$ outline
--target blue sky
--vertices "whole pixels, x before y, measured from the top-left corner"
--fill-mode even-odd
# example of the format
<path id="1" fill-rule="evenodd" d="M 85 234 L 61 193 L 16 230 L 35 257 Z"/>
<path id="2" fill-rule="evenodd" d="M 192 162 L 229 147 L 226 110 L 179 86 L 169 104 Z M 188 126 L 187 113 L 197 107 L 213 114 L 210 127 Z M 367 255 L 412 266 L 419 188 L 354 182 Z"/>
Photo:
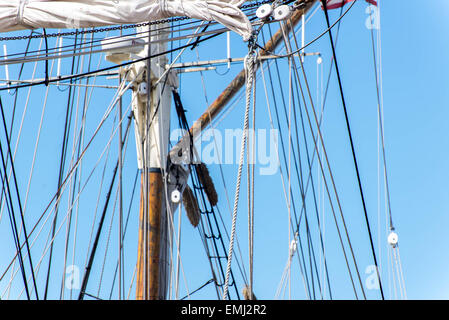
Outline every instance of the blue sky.
<path id="1" fill-rule="evenodd" d="M 444 0 L 427 1 L 425 5 L 416 0 L 380 1 L 381 17 L 385 140 L 392 213 L 399 240 L 408 299 L 447 299 L 449 281 L 447 245 L 449 179 L 447 119 L 449 46 L 443 35 L 448 28 L 449 4 Z M 380 226 L 378 222 L 378 139 L 377 104 L 370 31 L 364 26 L 367 18 L 365 2 L 359 0 L 342 21 L 337 51 L 342 80 L 374 242 L 383 273 L 382 280 L 386 297 L 390 298 L 389 292 L 384 197 L 382 190 Z M 289 240 L 288 216 L 280 176 L 256 176 L 255 236 L 255 293 L 258 298 L 273 299 L 287 260 Z M 367 278 L 364 269 L 373 263 L 336 79 L 333 72 L 324 116 L 323 135 L 363 281 Z M 27 226 L 32 226 L 56 190 L 57 177 L 67 94 L 51 87 L 30 193 Z M 203 72 L 207 95 L 203 91 L 201 75 L 197 73 L 182 74 L 180 91 L 190 124 L 206 109 L 206 98 L 210 104 L 241 69 L 241 64 L 234 64 L 229 71 L 222 65 L 215 71 Z M 181 252 L 184 272 L 191 292 L 211 278 L 210 270 L 198 232 L 190 227 L 184 214 Z M 32 93 L 16 164 L 21 189 L 26 190 L 36 134 L 39 125 L 45 88 L 36 88 Z M 354 299 L 329 207 L 326 202 L 325 209 L 326 243 L 332 290 L 336 299 Z M 90 233 L 104 162 L 100 163 L 81 200 L 75 264 L 83 267 L 86 256 L 85 250 Z M 104 273 L 105 282 L 110 280 L 114 271 L 116 258 L 116 214 L 110 228 L 110 213 L 88 292 L 107 298 L 110 286 L 98 287 L 109 228 L 111 235 Z M 90 137 L 112 98 L 111 89 L 97 89 L 88 110 L 86 140 Z M 113 127 L 114 111 L 86 154 L 83 164 L 83 182 L 103 150 Z M 138 202 L 134 200 L 125 250 L 127 259 L 125 283 L 129 286 L 135 261 Z M 246 176 L 244 176 L 237 226 L 244 264 L 247 268 Z M 127 149 L 125 172 L 125 208 L 127 208 L 136 171 L 134 136 L 132 132 Z M 201 60 L 226 58 L 226 36 L 221 36 L 199 46 L 198 51 Z M 0 258 L 0 272 L 5 269 L 14 251 L 6 211 L 0 223 L 1 250 L 6 253 Z M 62 276 L 65 224 L 57 243 L 56 272 L 52 275 L 51 296 L 57 299 Z M 229 229 L 230 217 L 219 165 L 209 165 L 220 199 L 219 208 Z M 257 83 L 257 128 L 270 128 L 262 78 Z M 216 128 L 220 130 L 242 128 L 244 104 L 242 99 Z M 328 37 L 324 36 L 305 51 L 322 53 L 324 75 L 327 79 L 331 54 Z M 325 30 L 324 14 L 319 9 L 307 26 L 306 36 L 309 41 Z M 292 268 L 292 297 L 299 300 L 305 298 L 296 256 Z M 100 212 L 117 154 L 117 144 L 114 138 L 100 198 Z M 233 200 L 237 164 L 222 166 L 231 204 Z M 305 67 L 312 89 L 316 93 L 316 57 L 307 57 Z M 233 33 L 232 57 L 244 57 L 247 46 Z M 32 252 L 35 264 L 39 260 L 49 229 L 48 224 Z M 214 288 L 210 285 L 191 298 L 215 299 Z M 19 100 L 18 114 L 13 137 L 17 137 L 18 127 L 27 91 L 23 90 Z M 3 91 L 1 95 L 9 120 L 13 98 Z M 23 52 L 25 42 L 8 43 L 8 52 Z M 187 50 L 181 61 L 196 61 L 198 52 Z M 289 85 L 285 58 L 280 64 L 285 85 Z M 22 283 L 17 276 L 11 297 L 18 296 Z M 368 299 L 379 299 L 379 291 L 367 290 Z M 45 272 L 41 270 L 38 285 L 42 292 Z M 43 77 L 43 64 L 38 64 L 37 77 Z M 100 79 L 99 83 L 116 84 L 116 80 Z M 332 10 L 331 20 L 338 18 L 339 10 Z M 29 78 L 34 67 L 30 64 L 25 73 Z M 181 296 L 186 293 L 181 274 Z M 4 279 L 0 285 L 2 296 L 6 285 Z M 65 73 L 69 71 L 69 61 L 64 61 Z M 61 207 L 67 208 L 67 198 L 63 199 Z M 17 68 L 10 68 L 11 74 L 17 74 Z M 93 63 L 96 67 L 100 58 L 96 57 Z M 102 59 L 101 67 L 110 65 Z M 173 127 L 177 123 L 173 112 Z M 318 244 L 315 232 L 314 245 Z"/>
<path id="2" fill-rule="evenodd" d="M 409 3 L 406 10 L 407 15 L 397 15 L 399 19 L 385 18 L 385 23 L 391 22 L 390 30 L 396 30 L 384 36 L 385 71 L 391 70 L 389 79 L 385 78 L 385 88 L 392 88 L 385 98 L 391 100 L 391 108 L 386 108 L 386 118 L 390 115 L 389 125 L 385 124 L 389 133 L 392 180 L 402 181 L 407 183 L 398 183 L 394 188 L 397 200 L 396 207 L 401 213 L 398 217 L 398 223 L 404 224 L 402 248 L 404 255 L 408 255 L 407 277 L 409 285 L 409 292 L 417 298 L 447 298 L 447 256 L 444 249 L 447 242 L 444 231 L 447 220 L 447 204 L 445 200 L 448 192 L 445 182 L 448 173 L 445 153 L 448 141 L 445 131 L 447 115 L 447 73 L 447 61 L 443 58 L 447 53 L 448 48 L 446 42 L 438 40 L 440 32 L 447 27 L 446 15 L 449 9 L 447 2 L 441 1 L 432 1 L 426 6 L 415 11 L 414 3 Z M 426 273 L 427 267 L 436 272 Z M 428 242 L 435 237 L 439 239 L 431 243 Z M 397 3 L 395 12 L 401 8 Z M 408 31 L 413 25 L 413 32 Z M 400 129 L 394 129 L 398 124 Z"/>

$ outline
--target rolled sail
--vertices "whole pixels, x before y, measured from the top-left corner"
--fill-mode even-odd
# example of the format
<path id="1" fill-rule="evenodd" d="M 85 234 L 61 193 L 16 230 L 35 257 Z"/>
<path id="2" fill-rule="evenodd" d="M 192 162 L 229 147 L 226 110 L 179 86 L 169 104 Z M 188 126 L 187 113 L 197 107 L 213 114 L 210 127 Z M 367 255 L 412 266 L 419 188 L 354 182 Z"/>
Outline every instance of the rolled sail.
<path id="1" fill-rule="evenodd" d="M 158 20 L 171 17 L 184 16 L 205 21 L 215 21 L 236 32 L 242 36 L 245 41 L 249 39 L 252 31 L 252 27 L 247 17 L 238 7 L 246 0 L 0 0 L 0 32 L 4 32 L 27 29 L 48 28 L 84 28 L 137 23 Z"/>

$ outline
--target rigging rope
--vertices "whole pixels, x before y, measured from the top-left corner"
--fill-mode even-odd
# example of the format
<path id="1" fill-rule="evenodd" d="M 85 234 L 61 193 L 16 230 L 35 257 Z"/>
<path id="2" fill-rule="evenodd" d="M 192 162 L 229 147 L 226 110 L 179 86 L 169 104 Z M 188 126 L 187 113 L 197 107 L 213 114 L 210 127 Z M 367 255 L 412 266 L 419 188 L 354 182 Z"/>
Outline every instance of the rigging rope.
<path id="1" fill-rule="evenodd" d="M 118 160 L 114 169 L 111 181 L 106 198 L 104 208 L 102 213 L 94 242 L 87 266 L 86 267 L 85 273 L 79 295 L 78 300 L 83 300 L 89 277 L 90 273 L 93 263 L 98 245 L 99 238 L 101 234 L 102 229 L 109 202 L 115 180 L 117 174 L 119 161 Z M 128 117 L 128 122 L 125 133 L 125 139 L 131 123 L 132 117 Z"/>
<path id="2" fill-rule="evenodd" d="M 3 105 L 0 97 L 0 107 L 3 125 L 3 127 L 7 142 L 7 158 L 9 154 L 9 158 L 11 163 L 12 172 L 13 176 L 13 180 L 18 204 L 21 221 L 21 226 L 24 232 L 25 238 L 26 249 L 29 257 L 29 261 L 31 269 L 31 273 L 35 292 L 37 301 L 39 299 L 35 276 L 33 269 L 33 265 L 32 260 L 28 239 L 28 235 L 25 224 L 23 212 L 18 185 L 16 173 L 12 156 L 11 146 L 10 142 L 9 135 L 6 124 L 6 120 Z M 7 176 L 7 172 L 5 160 L 3 154 L 2 146 L 0 141 L 0 149 L 2 161 L 4 172 L 4 176 L 10 200 L 11 206 L 11 210 L 13 210 L 12 203 L 11 192 Z M 15 227 L 16 238 L 18 249 L 20 246 L 20 242 L 17 231 L 17 227 Z M 13 219 L 15 224 L 14 212 L 12 212 Z M 19 252 L 21 255 L 21 251 L 19 248 Z"/>
<path id="3" fill-rule="evenodd" d="M 293 146 L 292 136 L 289 134 L 289 150 L 292 154 L 296 173 L 296 177 L 298 181 L 301 197 L 303 201 L 302 208 L 304 210 L 306 223 L 307 245 L 309 256 L 310 278 L 312 283 L 310 285 L 304 258 L 303 248 L 301 242 L 301 238 L 299 238 L 299 249 L 302 254 L 297 256 L 300 261 L 301 269 L 304 269 L 305 274 L 303 277 L 307 282 L 307 288 L 312 287 L 313 293 L 315 290 L 314 284 L 315 284 L 313 272 L 312 259 L 316 272 L 317 268 L 314 251 L 313 244 L 310 240 L 310 230 L 305 205 L 305 194 L 302 182 L 302 175 L 301 154 L 299 144 L 299 137 L 296 123 L 299 121 L 295 120 L 294 121 L 297 142 L 296 144 L 297 152 Z M 277 60 L 274 60 L 275 70 L 277 74 L 277 79 L 281 94 L 280 93 L 285 117 L 285 121 L 291 130 L 290 120 L 287 111 L 286 102 L 284 98 L 284 93 Z M 289 193 L 287 201 L 287 207 L 293 206 L 293 211 L 294 213 L 297 226 L 297 230 L 291 230 L 296 233 L 299 229 L 299 225 L 301 217 L 298 218 L 296 212 L 295 198 L 292 194 L 293 190 L 289 178 Z M 277 124 L 279 128 L 281 128 L 276 99 L 276 95 L 274 92 L 271 72 L 269 65 L 267 65 L 276 114 Z M 280 135 L 282 151 L 285 167 L 290 178 L 290 163 L 287 163 L 287 157 L 285 153 L 284 140 L 281 130 Z M 289 84 L 289 94 L 291 102 L 295 105 L 296 101 L 291 83 Z M 288 48 L 288 53 L 292 52 L 291 51 L 286 34 L 283 31 L 285 42 L 285 47 Z M 297 120 L 296 112 L 296 108 L 293 108 L 294 116 Z M 286 193 L 284 183 L 283 181 L 284 193 Z M 301 257 L 303 260 L 303 266 L 301 266 Z M 283 180 L 282 169 L 281 169 L 281 177 Z M 290 197 L 292 201 L 290 206 L 289 202 Z M 290 66 L 290 68 L 296 69 L 294 66 Z M 321 287 L 319 280 L 317 285 Z M 318 280 L 318 271 L 316 273 Z M 309 292 L 305 292 L 310 296 Z M 299 169 L 298 167 L 297 163 L 299 163 Z M 269 27 L 270 33 L 271 35 L 271 31 Z M 295 79 L 296 87 L 297 84 Z"/>
<path id="4" fill-rule="evenodd" d="M 268 113 L 271 127 L 273 129 L 275 128 L 273 122 L 271 109 L 268 94 L 265 78 L 264 72 L 264 68 L 260 65 L 262 78 L 263 81 L 266 100 L 267 108 Z M 305 291 L 307 298 L 310 298 L 308 288 L 308 282 L 306 286 L 306 281 L 302 265 L 299 263 L 302 278 L 304 286 Z M 284 193 L 284 196 L 287 202 L 287 191 L 285 185 L 283 173 L 282 168 L 283 167 L 279 166 L 280 174 L 281 179 Z M 275 150 L 277 150 L 278 158 L 280 158 L 278 145 L 275 141 Z M 267 68 L 269 72 L 270 68 L 269 70 L 269 64 L 267 64 Z M 276 101 L 274 94 L 273 96 L 273 100 Z M 271 72 L 270 74 L 270 82 L 271 80 Z M 280 135 L 281 139 L 282 142 L 282 135 Z M 262 64 L 261 60 L 259 63 Z M 300 259 L 299 256 L 298 254 L 298 259 Z M 277 113 L 277 109 L 276 107 L 276 111 Z M 294 206 L 292 207 L 295 208 Z M 293 204 L 294 205 L 294 201 Z"/>
<path id="5" fill-rule="evenodd" d="M 151 56 L 142 58 L 116 65 L 79 74 L 73 74 L 69 76 L 63 77 L 54 78 L 49 80 L 49 83 L 58 82 L 58 83 L 65 80 L 73 80 L 78 79 L 82 77 L 90 76 L 98 73 L 113 70 L 122 67 L 128 66 L 136 63 L 146 61 L 150 59 L 168 54 L 187 47 L 191 47 L 191 44 L 187 44 L 174 49 L 158 53 Z M 0 88 L 0 91 L 11 90 L 18 89 L 26 87 L 31 87 L 40 85 L 45 84 L 45 81 L 36 81 L 38 82 L 29 83 L 27 84 L 4 88 Z M 221 35 L 224 31 L 213 35 L 199 40 L 201 42 L 206 41 L 217 36 Z"/>
<path id="6" fill-rule="evenodd" d="M 379 271 L 376 254 L 374 247 L 368 216 L 366 205 L 364 197 L 358 165 L 350 126 L 342 85 L 338 64 L 331 30 L 330 29 L 330 25 L 329 18 L 326 1 L 321 0 L 324 10 L 327 25 L 330 31 L 328 32 L 332 50 L 339 87 L 345 118 L 348 133 L 349 137 L 352 154 L 353 159 L 356 172 L 360 195 L 361 197 L 364 213 L 367 228 L 370 241 L 371 249 L 373 257 L 380 289 L 382 300 L 384 300 L 384 295 L 381 281 Z"/>
<path id="7" fill-rule="evenodd" d="M 377 51 L 379 56 L 378 58 L 376 54 L 376 45 L 374 37 L 374 25 L 370 29 L 370 34 L 372 49 L 373 65 L 375 80 L 377 101 L 378 123 L 378 133 L 380 136 L 378 139 L 378 151 L 379 149 L 379 139 L 381 145 L 383 164 L 383 169 L 386 199 L 386 210 L 388 210 L 388 215 L 386 215 L 386 219 L 388 219 L 388 228 L 390 232 L 394 232 L 395 228 L 393 223 L 389 185 L 387 170 L 387 166 L 383 116 L 383 102 L 382 79 L 382 55 L 380 29 L 380 21 L 377 21 L 378 25 Z M 393 277 L 396 281 L 395 272 L 397 272 L 397 278 L 401 299 L 407 299 L 405 284 L 399 252 L 399 248 L 397 244 L 390 247 L 393 261 L 392 260 Z M 370 17 L 370 21 L 373 21 L 372 10 L 369 10 Z M 375 19 L 380 19 L 380 8 Z M 394 280 L 395 296 L 396 294 L 396 282 Z M 379 198 L 380 196 L 380 186 L 379 188 Z M 379 250 L 381 248 L 379 244 Z"/>
<path id="8" fill-rule="evenodd" d="M 353 260 L 363 296 L 365 297 L 363 286 L 359 271 L 357 265 L 352 245 L 350 239 L 343 212 L 330 164 L 324 144 L 323 134 L 322 134 L 319 121 L 317 116 L 305 71 L 301 59 L 299 59 L 307 91 L 310 101 L 313 116 L 317 128 L 318 136 L 320 140 L 324 157 L 328 168 L 332 186 L 334 191 L 336 200 L 338 207 L 351 254 Z M 325 178 L 324 168 L 320 157 L 318 157 L 320 169 L 322 173 L 327 195 L 328 195 L 329 202 L 335 223 L 345 259 L 349 274 L 356 298 L 358 298 L 349 264 L 340 231 L 338 225 L 334 207 L 332 203 L 332 199 L 330 193 L 328 184 Z M 299 74 L 295 71 L 304 104 L 304 108 L 306 112 L 307 118 L 312 135 L 314 137 L 312 122 L 311 124 L 310 114 L 307 107 L 302 86 L 299 80 Z M 317 141 L 313 139 L 315 150 L 318 150 Z"/>
<path id="9" fill-rule="evenodd" d="M 64 131 L 62 143 L 60 161 L 59 168 L 59 172 L 57 184 L 57 192 L 56 194 L 58 198 L 61 187 L 65 165 L 68 141 L 68 136 L 70 131 L 71 123 L 71 111 L 73 108 L 73 104 L 72 87 L 69 87 L 68 99 L 65 118 Z M 51 245 L 49 259 L 46 282 L 45 285 L 44 300 L 47 300 L 48 288 L 52 264 L 53 250 L 53 242 Z M 53 220 L 52 232 L 52 236 L 54 236 L 56 227 L 58 214 L 59 210 L 59 201 L 56 203 L 55 216 Z M 73 73 L 75 69 L 75 57 L 73 57 L 72 60 L 71 72 Z M 44 83 L 48 88 L 49 81 L 47 73 Z M 76 36 L 74 50 L 76 50 L 76 46 L 78 38 Z M 48 44 L 46 44 L 46 48 L 48 48 Z M 72 80 L 70 80 L 71 85 L 72 84 Z"/>
<path id="10" fill-rule="evenodd" d="M 211 283 L 215 282 L 215 279 L 211 279 L 209 280 L 201 286 L 193 291 L 188 295 L 187 295 L 180 299 L 180 300 L 184 300 L 189 297 L 193 294 L 199 291 Z"/>
<path id="11" fill-rule="evenodd" d="M 194 196 L 197 199 L 201 199 L 202 207 L 205 209 L 201 209 L 201 214 L 207 218 L 200 220 L 199 231 L 211 267 L 215 285 L 216 286 L 218 298 L 220 298 L 220 293 L 218 292 L 218 288 L 224 285 L 225 272 L 222 264 L 222 259 L 227 259 L 226 250 L 223 239 L 217 219 L 213 203 L 209 199 L 210 209 L 208 209 L 206 198 L 205 186 L 202 184 L 200 176 L 201 170 L 197 170 L 197 166 L 195 163 L 190 165 L 191 171 L 191 178 L 193 186 Z M 194 153 L 193 138 L 190 131 L 184 109 L 179 94 L 176 90 L 173 90 L 173 96 L 175 104 L 175 108 L 178 116 L 179 126 L 182 129 L 190 136 L 188 150 L 191 163 L 193 162 Z M 234 286 L 237 298 L 240 299 L 233 272 L 231 271 L 232 284 L 229 286 Z M 216 277 L 216 273 L 213 268 L 213 264 L 212 259 L 215 259 L 215 264 L 219 271 L 218 276 L 222 277 L 221 282 L 220 283 Z M 207 240 L 211 240 L 213 245 L 214 255 L 211 256 L 208 245 Z M 226 227 L 224 227 L 226 234 L 227 235 Z M 212 216 L 213 221 L 211 221 L 210 216 Z M 205 232 L 209 230 L 209 234 Z M 245 277 L 242 272 L 243 279 Z"/>
<path id="12" fill-rule="evenodd" d="M 61 187 L 61 195 L 67 185 L 66 183 L 78 166 L 80 161 L 87 151 L 93 140 L 105 122 L 112 109 L 116 102 L 112 102 L 95 131 L 92 137 L 88 143 L 80 156 L 78 160 L 70 170 Z M 40 216 L 36 222 L 26 238 L 27 241 L 35 231 L 40 224 L 45 215 L 50 209 L 52 202 L 59 202 L 61 196 L 57 197 L 54 195 L 46 207 L 44 211 Z M 99 159 L 92 170 L 87 179 L 81 191 L 78 193 L 76 202 L 78 200 L 81 192 L 86 186 L 88 182 L 92 176 L 101 159 L 112 141 L 112 139 L 115 134 L 116 130 L 115 129 L 108 142 Z M 14 257 L 0 277 L 0 282 L 7 273 L 13 264 L 18 255 L 18 252 Z M 32 247 L 41 233 L 48 220 L 51 217 L 48 215 L 37 234 L 31 246 Z M 39 263 L 41 262 L 48 248 L 46 248 L 44 253 Z M 20 247 L 21 250 L 25 246 L 25 242 Z M 64 223 L 62 221 L 61 226 L 58 230 L 61 228 Z M 55 238 L 51 239 L 51 243 L 53 242 Z M 130 108 L 131 104 L 127 109 L 127 112 Z M 55 206 L 54 205 L 51 211 L 53 211 Z M 123 93 L 117 93 L 119 96 Z"/>
<path id="13" fill-rule="evenodd" d="M 271 69 L 270 68 L 270 64 L 267 64 L 267 68 L 271 89 L 272 96 L 274 104 L 277 125 L 279 129 L 281 146 L 284 163 L 288 176 L 290 176 L 290 167 L 287 162 L 287 158 L 285 150 L 284 139 L 281 128 L 276 96 L 277 96 L 274 91 L 274 87 Z M 305 264 L 303 248 L 301 244 L 301 239 L 299 239 L 300 245 L 301 255 L 298 256 L 302 276 L 305 284 L 307 297 L 310 298 L 310 288 L 309 277 L 307 273 L 307 269 Z M 290 182 L 288 189 L 288 196 L 287 194 L 282 171 L 282 166 L 280 166 L 281 175 L 287 206 L 287 208 L 292 207 L 296 221 L 297 219 L 295 196 L 293 198 L 293 191 Z M 280 76 L 280 72 L 277 60 L 274 60 L 275 69 L 277 76 L 284 113 L 286 117 L 285 119 L 286 123 L 289 123 L 285 101 L 284 96 L 284 92 Z M 293 148 L 293 161 L 295 165 L 296 176 L 300 185 L 300 181 L 298 168 L 296 164 L 297 163 L 295 150 Z M 267 104 L 270 116 L 270 121 L 272 122 L 269 103 Z M 292 144 L 291 136 L 289 136 L 289 145 Z M 272 37 L 271 29 L 269 25 L 270 37 Z M 262 69 L 262 77 L 264 80 L 264 74 Z M 262 39 L 264 39 L 264 34 L 262 31 Z M 301 257 L 303 260 L 303 265 L 301 265 Z M 291 199 L 291 206 L 289 203 L 289 199 Z M 278 154 L 279 159 L 282 158 Z"/>
<path id="14" fill-rule="evenodd" d="M 248 54 L 245 58 L 245 62 L 244 64 L 246 72 L 246 105 L 241 147 L 237 179 L 232 222 L 230 243 L 229 246 L 228 259 L 223 297 L 223 300 L 226 300 L 228 296 L 229 279 L 233 252 L 233 247 L 235 238 L 237 213 L 240 191 L 241 180 L 244 158 L 245 148 L 249 126 L 249 113 L 251 102 L 252 87 L 254 84 L 254 79 L 256 55 L 253 46 Z"/>
<path id="15" fill-rule="evenodd" d="M 13 159 L 15 161 L 16 154 L 18 147 L 18 143 L 20 140 L 22 129 L 23 121 L 27 110 L 30 94 L 31 89 L 29 89 L 28 94 L 25 105 L 21 123 L 18 134 L 14 152 Z M 15 90 L 14 95 L 14 103 L 12 113 L 11 121 L 9 130 L 10 134 L 9 138 L 11 141 L 13 131 L 15 115 L 18 99 L 18 90 Z M 3 213 L 4 206 L 6 202 L 3 201 L 3 195 L 5 194 L 4 190 L 5 188 L 5 184 L 3 184 L 0 199 L 1 206 L 0 221 L 2 217 Z M 22 64 L 19 73 L 18 78 L 20 79 L 22 75 L 24 64 Z M 32 75 L 33 80 L 36 72 L 37 63 L 36 63 Z M 11 179 L 12 169 L 10 169 L 8 177 L 8 181 Z M 24 209 L 24 216 L 26 211 L 26 200 L 25 198 Z M 27 53 L 30 45 L 30 41 L 28 42 L 26 51 Z M 7 167 L 9 163 L 9 156 L 6 162 Z M 8 299 L 10 294 L 10 289 L 8 289 Z M 13 277 L 13 272 L 11 272 L 11 277 Z M 15 266 L 14 264 L 13 269 L 14 271 Z M 42 40 L 40 45 L 42 45 Z M 20 233 L 19 236 L 20 239 Z"/>
<path id="16" fill-rule="evenodd" d="M 98 132 L 115 104 L 114 101 L 104 116 L 101 122 L 93 136 L 84 150 L 81 155 L 77 162 L 74 166 L 70 171 L 68 175 L 64 180 L 62 187 L 66 188 L 65 187 L 68 180 L 71 176 L 73 172 L 78 166 L 89 145 L 90 145 L 93 139 Z M 54 196 L 43 213 L 29 234 L 27 238 L 29 238 L 36 228 L 45 214 L 48 210 L 51 204 L 55 200 Z M 52 244 L 57 234 L 64 223 L 63 221 L 55 235 L 51 240 L 50 244 Z M 16 257 L 14 257 L 13 260 L 7 268 L 4 273 L 0 279 L 1 280 L 8 270 Z M 43 228 L 47 221 L 49 216 L 42 226 L 39 232 L 34 241 L 36 240 Z M 92 171 L 83 187 L 84 188 L 89 180 L 93 172 Z M 112 134 L 111 138 L 107 144 L 107 149 L 112 140 L 113 134 Z M 60 196 L 56 198 L 56 202 L 60 202 Z M 42 260 L 48 247 L 43 254 L 41 260 Z M 99 162 L 97 162 L 93 169 L 94 170 Z M 80 192 L 77 197 L 77 199 L 79 198 Z M 104 152 L 104 150 L 100 158 L 100 160 Z M 64 220 L 64 222 L 67 218 L 67 215 Z M 42 261 L 39 261 L 38 268 L 40 263 Z M 61 192 L 61 197 L 62 195 L 63 189 Z M 21 247 L 25 246 L 23 244 Z M 31 246 L 33 246 L 34 242 L 33 243 Z"/>

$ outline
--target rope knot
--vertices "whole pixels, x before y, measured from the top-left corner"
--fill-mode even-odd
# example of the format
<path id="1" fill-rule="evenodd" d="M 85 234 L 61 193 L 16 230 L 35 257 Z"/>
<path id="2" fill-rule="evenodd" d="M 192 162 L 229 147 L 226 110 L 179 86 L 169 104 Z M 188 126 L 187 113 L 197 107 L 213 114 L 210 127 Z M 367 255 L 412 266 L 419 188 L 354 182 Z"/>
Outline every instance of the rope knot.
<path id="1" fill-rule="evenodd" d="M 257 37 L 258 32 L 255 30 L 253 30 L 251 35 L 249 39 L 248 40 L 248 45 L 249 53 L 253 53 L 255 52 Z"/>

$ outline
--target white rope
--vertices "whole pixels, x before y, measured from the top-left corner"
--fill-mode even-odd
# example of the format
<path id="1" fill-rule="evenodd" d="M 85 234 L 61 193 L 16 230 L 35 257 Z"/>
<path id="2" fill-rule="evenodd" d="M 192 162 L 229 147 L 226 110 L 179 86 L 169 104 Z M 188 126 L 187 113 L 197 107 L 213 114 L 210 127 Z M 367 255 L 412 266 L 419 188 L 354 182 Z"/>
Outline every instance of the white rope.
<path id="1" fill-rule="evenodd" d="M 394 300 L 397 300 L 397 289 L 396 274 L 394 269 L 394 265 L 393 248 L 390 248 L 389 252 L 390 256 L 391 270 L 390 274 L 392 279 L 393 289 L 394 296 Z"/>
<path id="2" fill-rule="evenodd" d="M 256 100 L 255 87 L 253 84 L 252 89 L 252 93 L 253 99 L 252 106 L 253 110 L 252 115 L 252 125 L 251 136 L 248 137 L 247 146 L 247 179 L 248 195 L 247 193 L 248 201 L 248 238 L 249 272 L 249 282 L 248 286 L 249 292 L 249 300 L 253 300 L 253 289 L 254 267 L 254 262 L 253 264 L 254 256 L 254 200 L 255 178 L 254 172 L 255 168 L 255 115 Z"/>
<path id="3" fill-rule="evenodd" d="M 287 283 L 289 286 L 289 291 L 290 289 L 291 277 L 290 272 L 291 274 L 291 266 L 292 260 L 294 256 L 297 251 L 297 246 L 299 234 L 295 234 L 295 236 L 293 240 L 291 240 L 289 247 L 289 255 L 287 261 L 286 267 L 285 267 L 279 284 L 275 296 L 275 300 L 279 299 L 282 292 L 283 290 L 283 296 L 285 296 L 285 291 L 287 287 Z M 303 270 L 301 264 L 299 264 L 299 265 L 301 269 L 301 274 L 303 277 Z M 290 295 L 290 291 L 289 294 L 289 299 L 291 299 Z M 306 293 L 307 295 L 307 291 L 306 289 Z M 308 299 L 310 299 L 309 297 L 308 295 Z"/>
<path id="4" fill-rule="evenodd" d="M 234 241 L 235 237 L 237 213 L 240 190 L 241 180 L 244 158 L 245 148 L 247 136 L 249 125 L 249 112 L 251 101 L 251 96 L 252 88 L 254 80 L 254 70 L 255 56 L 254 52 L 250 52 L 245 58 L 244 64 L 246 72 L 246 105 L 244 123 L 242 138 L 240 155 L 238 172 L 234 205 L 232 221 L 231 235 L 229 247 L 227 266 L 226 273 L 223 296 L 223 300 L 227 299 L 228 293 L 229 281 L 233 250 Z"/>
<path id="5" fill-rule="evenodd" d="M 270 125 L 272 130 L 276 129 L 275 128 L 273 121 L 272 113 L 269 99 L 265 77 L 264 69 L 262 65 L 262 61 L 259 60 L 264 89 L 265 96 Z M 284 198 L 286 203 L 288 209 L 288 199 L 285 180 L 283 171 L 281 166 L 279 165 L 280 176 L 283 189 Z M 307 289 L 303 270 L 301 264 L 299 264 L 301 275 L 303 282 L 304 289 L 307 299 L 311 299 L 308 292 Z M 275 294 L 275 299 L 278 299 L 280 294 L 280 288 L 284 280 L 285 274 L 285 269 L 282 275 L 281 282 L 279 285 L 278 289 Z M 274 145 L 276 152 L 277 158 L 279 161 L 280 157 L 279 150 L 277 141 L 275 141 Z"/>
<path id="6" fill-rule="evenodd" d="M 239 255 L 240 260 L 236 259 L 237 264 L 240 271 L 243 279 L 246 285 L 248 283 L 247 276 L 245 272 L 244 260 L 242 254 L 240 244 L 238 238 L 236 240 L 236 244 Z M 232 217 L 232 210 L 226 183 L 221 162 L 222 161 L 218 161 L 221 176 L 224 188 L 227 205 L 229 212 L 229 216 Z M 207 94 L 204 75 L 202 71 L 199 71 L 201 78 L 205 101 L 207 106 L 211 106 L 210 105 Z M 215 130 L 211 130 L 214 143 L 215 147 L 217 151 L 217 155 L 218 159 L 222 159 L 222 155 L 220 153 L 215 132 Z M 218 207 L 217 208 L 218 214 L 223 226 L 224 233 L 228 240 L 230 239 L 228 231 L 226 226 L 224 222 L 220 211 Z M 200 58 L 198 48 L 196 48 L 197 61 L 200 61 Z M 215 129 L 216 126 L 211 127 L 211 129 Z M 213 119 L 209 113 L 209 118 Z M 254 106 L 255 101 L 254 99 L 253 104 Z M 241 97 L 237 100 L 240 101 Z"/>
<path id="7" fill-rule="evenodd" d="M 398 267 L 398 271 L 400 275 L 400 280 L 402 283 L 403 295 L 403 299 L 407 300 L 407 295 L 405 285 L 404 275 L 403 273 L 401 260 L 399 251 L 399 247 L 396 247 L 397 255 Z"/>

